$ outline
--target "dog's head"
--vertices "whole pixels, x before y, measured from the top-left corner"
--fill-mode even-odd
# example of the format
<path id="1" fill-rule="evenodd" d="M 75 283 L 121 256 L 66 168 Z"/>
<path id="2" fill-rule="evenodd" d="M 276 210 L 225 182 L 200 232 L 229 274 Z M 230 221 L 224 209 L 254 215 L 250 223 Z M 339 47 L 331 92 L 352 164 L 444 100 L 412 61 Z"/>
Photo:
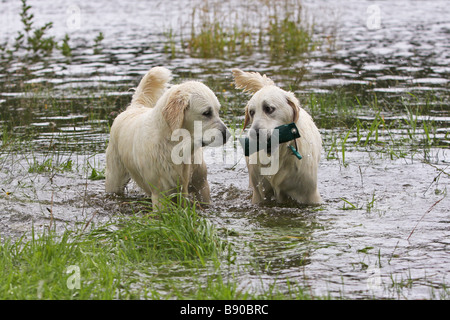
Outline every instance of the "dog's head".
<path id="1" fill-rule="evenodd" d="M 254 94 L 245 107 L 245 113 L 244 128 L 251 123 L 250 133 L 250 137 L 262 134 L 270 135 L 275 127 L 285 124 L 295 122 L 299 119 L 300 106 L 299 102 L 292 92 L 287 92 L 276 86 L 272 80 L 255 72 L 245 72 L 239 69 L 232 69 L 236 87 Z"/>
<path id="2" fill-rule="evenodd" d="M 186 129 L 193 138 L 192 142 L 197 146 L 218 146 L 224 144 L 230 136 L 230 133 L 225 125 L 219 116 L 220 103 L 214 93 L 205 85 L 196 81 L 189 81 L 174 86 L 167 92 L 168 96 L 168 100 L 162 110 L 163 115 L 172 132 L 178 129 Z"/>

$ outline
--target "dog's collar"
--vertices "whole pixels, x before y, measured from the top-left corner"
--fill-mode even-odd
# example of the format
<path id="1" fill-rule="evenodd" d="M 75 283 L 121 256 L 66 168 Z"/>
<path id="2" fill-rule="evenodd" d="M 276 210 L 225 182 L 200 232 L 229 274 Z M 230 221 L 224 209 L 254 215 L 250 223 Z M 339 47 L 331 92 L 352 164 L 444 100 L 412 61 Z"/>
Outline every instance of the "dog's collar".
<path id="1" fill-rule="evenodd" d="M 298 129 L 295 123 L 289 123 L 291 124 L 282 125 L 275 128 L 271 136 L 269 137 L 264 146 L 264 142 L 260 143 L 259 139 L 256 140 L 252 139 L 251 142 L 249 137 L 243 137 L 239 138 L 241 144 L 244 150 L 245 157 L 249 155 L 261 150 L 265 150 L 267 153 L 271 153 L 272 141 L 275 141 L 275 143 L 279 144 L 287 142 L 294 140 L 295 147 L 289 144 L 288 147 L 296 157 L 301 161 L 302 157 L 298 151 L 296 139 L 301 137 Z"/>

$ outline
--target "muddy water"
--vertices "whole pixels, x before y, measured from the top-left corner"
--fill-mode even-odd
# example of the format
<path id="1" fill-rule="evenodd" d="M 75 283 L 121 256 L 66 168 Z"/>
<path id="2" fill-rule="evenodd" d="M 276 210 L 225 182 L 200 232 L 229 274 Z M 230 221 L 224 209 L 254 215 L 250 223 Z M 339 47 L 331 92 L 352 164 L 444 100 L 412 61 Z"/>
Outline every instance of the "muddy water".
<path id="1" fill-rule="evenodd" d="M 342 122 L 321 127 L 325 147 L 319 171 L 319 187 L 325 203 L 318 207 L 297 207 L 272 204 L 257 206 L 250 204 L 247 171 L 240 147 L 234 139 L 223 148 L 205 150 L 214 204 L 204 213 L 234 246 L 239 267 L 238 277 L 242 289 L 258 290 L 277 282 L 283 288 L 287 280 L 306 286 L 314 294 L 359 298 L 435 298 L 446 297 L 443 285 L 448 284 L 450 268 L 450 202 L 446 196 L 449 185 L 448 166 L 450 161 L 448 133 L 450 129 L 449 82 L 450 10 L 446 1 L 398 1 L 369 8 L 371 1 L 305 1 L 307 12 L 314 17 L 319 36 L 330 41 L 306 58 L 281 62 L 262 53 L 228 59 L 198 59 L 179 52 L 173 60 L 164 51 L 164 32 L 191 27 L 187 23 L 194 1 L 152 1 L 151 10 L 139 2 L 98 2 L 78 1 L 76 7 L 42 1 L 32 4 L 38 24 L 53 20 L 55 37 L 69 33 L 75 47 L 71 63 L 57 55 L 29 66 L 14 62 L 0 78 L 3 90 L 0 94 L 1 126 L 13 126 L 15 134 L 25 140 L 5 149 L 0 157 L 0 232 L 2 237 L 19 235 L 35 227 L 77 225 L 82 227 L 91 220 L 97 223 L 111 219 L 119 213 L 130 214 L 133 210 L 121 199 L 104 195 L 104 180 L 89 180 L 92 168 L 103 169 L 109 123 L 130 98 L 129 90 L 152 65 L 165 65 L 172 69 L 177 82 L 187 78 L 199 78 L 211 85 L 221 98 L 226 122 L 230 125 L 242 122 L 242 112 L 228 110 L 245 103 L 245 97 L 231 90 L 230 68 L 235 67 L 266 72 L 285 88 L 291 85 L 294 74 L 304 66 L 308 71 L 295 91 L 300 97 L 314 91 L 319 95 L 332 92 L 357 93 L 363 96 L 376 94 L 380 101 L 395 105 L 399 98 L 415 96 L 413 103 L 423 105 L 430 96 L 437 97 L 423 117 L 433 117 L 439 142 L 431 148 L 404 145 L 405 157 L 393 158 L 378 149 L 349 148 L 346 152 L 346 166 L 338 156 L 328 157 L 333 135 L 348 130 Z M 0 18 L 3 24 L 0 42 L 12 39 L 20 28 L 19 3 L 1 3 Z M 94 54 L 90 44 L 100 30 L 105 34 L 102 53 Z M 384 119 L 406 118 L 405 109 L 384 110 Z M 50 159 L 54 168 L 41 173 L 29 169 L 36 162 L 41 164 Z M 356 113 L 361 120 L 372 119 L 374 111 L 366 106 Z M 142 194 L 132 183 L 128 190 L 128 200 L 142 199 Z M 398 138 L 406 134 L 404 128 L 398 128 Z M 62 169 L 71 159 L 71 170 Z M 331 116 L 317 113 L 317 119 Z M 226 8 L 236 8 L 234 3 L 227 4 Z M 380 138 L 391 138 L 385 131 Z"/>

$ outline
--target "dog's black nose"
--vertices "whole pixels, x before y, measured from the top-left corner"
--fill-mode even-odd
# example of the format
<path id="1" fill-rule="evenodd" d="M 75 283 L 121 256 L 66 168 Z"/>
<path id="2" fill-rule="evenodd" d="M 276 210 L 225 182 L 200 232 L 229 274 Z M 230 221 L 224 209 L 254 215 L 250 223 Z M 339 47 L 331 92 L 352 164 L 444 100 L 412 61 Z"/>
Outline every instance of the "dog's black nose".
<path id="1" fill-rule="evenodd" d="M 221 125 L 219 128 L 209 129 L 205 132 L 202 138 L 202 146 L 206 146 L 217 147 L 225 144 L 229 138 L 230 138 L 231 134 L 225 125 Z"/>

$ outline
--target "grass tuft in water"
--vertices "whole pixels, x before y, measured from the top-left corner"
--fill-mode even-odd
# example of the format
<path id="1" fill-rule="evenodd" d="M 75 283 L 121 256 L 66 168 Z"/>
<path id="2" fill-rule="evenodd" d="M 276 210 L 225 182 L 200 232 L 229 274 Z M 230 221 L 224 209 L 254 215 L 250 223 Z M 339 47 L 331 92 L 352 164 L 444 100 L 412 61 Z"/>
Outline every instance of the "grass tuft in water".
<path id="1" fill-rule="evenodd" d="M 94 40 L 94 47 L 93 45 L 94 54 L 100 54 L 102 51 L 102 41 L 104 40 L 104 36 L 102 32 L 99 32 L 95 39 Z"/>
<path id="2" fill-rule="evenodd" d="M 0 244 L 0 299 L 99 299 L 138 298 L 152 291 L 143 288 L 151 285 L 138 276 L 158 267 L 178 264 L 188 264 L 192 266 L 204 266 L 208 261 L 217 260 L 226 245 L 218 236 L 213 226 L 205 219 L 199 216 L 194 205 L 181 206 L 167 199 L 162 210 L 157 212 L 152 212 L 148 203 L 140 203 L 142 210 L 141 215 L 123 218 L 118 221 L 85 231 L 89 222 L 82 229 L 75 231 L 66 230 L 63 234 L 58 234 L 53 230 L 46 230 L 41 234 L 37 234 L 34 230 L 28 238 L 24 236 L 17 240 L 7 239 Z M 134 287 L 133 283 L 144 281 L 140 287 Z"/>
<path id="3" fill-rule="evenodd" d="M 50 21 L 39 27 L 36 26 L 34 14 L 32 12 L 32 6 L 27 3 L 27 0 L 21 0 L 22 3 L 20 15 L 20 20 L 22 23 L 22 30 L 18 31 L 17 35 L 13 43 L 6 43 L 0 46 L 0 59 L 8 63 L 15 61 L 23 61 L 33 62 L 40 61 L 42 58 L 50 56 L 57 50 L 64 56 L 69 59 L 73 54 L 73 48 L 71 48 L 69 43 L 70 39 L 69 35 L 65 34 L 64 38 L 60 40 L 56 40 L 54 36 L 49 35 L 53 27 L 53 22 Z M 95 54 L 101 53 L 102 49 L 101 43 L 104 38 L 103 32 L 100 32 L 94 40 L 93 50 Z M 26 54 L 22 55 L 18 52 L 23 52 Z"/>
<path id="4" fill-rule="evenodd" d="M 71 159 L 67 159 L 67 160 L 60 163 L 58 163 L 54 164 L 53 159 L 49 158 L 41 162 L 39 162 L 35 157 L 33 161 L 28 170 L 29 173 L 33 173 L 56 172 L 69 172 L 73 170 L 73 162 Z"/>
<path id="5" fill-rule="evenodd" d="M 144 217 L 135 216 L 120 223 L 121 227 L 113 232 L 104 231 L 99 233 L 100 238 L 106 235 L 107 240 L 113 238 L 113 242 L 121 242 L 128 259 L 135 262 L 150 261 L 165 261 L 170 260 L 194 263 L 199 262 L 204 265 L 208 259 L 219 256 L 226 244 L 219 238 L 212 224 L 199 216 L 195 205 L 177 195 L 178 200 L 183 204 L 178 204 L 169 199 L 164 199 L 161 208 L 156 212 L 152 212 L 151 203 L 141 202 L 140 205 L 144 206 Z"/>
<path id="6" fill-rule="evenodd" d="M 223 57 L 226 55 L 241 54 L 251 54 L 253 49 L 252 36 L 249 28 L 243 25 L 231 24 L 220 17 L 220 13 L 216 8 L 211 10 L 209 6 L 206 2 L 200 9 L 194 8 L 192 12 L 191 31 L 190 37 L 187 41 L 187 47 L 191 55 L 196 57 L 209 58 L 216 57 L 214 58 Z"/>
<path id="7" fill-rule="evenodd" d="M 284 6 L 280 6 L 275 2 L 271 4 L 273 7 L 273 14 L 270 16 L 269 25 L 267 29 L 268 43 L 270 50 L 272 56 L 278 58 L 281 56 L 297 56 L 300 54 L 315 50 L 315 44 L 312 38 L 314 32 L 312 27 L 305 23 L 302 14 L 302 6 L 300 1 L 285 1 Z"/>
<path id="8" fill-rule="evenodd" d="M 191 56 L 203 58 L 223 58 L 250 55 L 256 50 L 269 53 L 272 58 L 277 60 L 298 57 L 303 53 L 315 50 L 316 43 L 313 39 L 314 29 L 305 21 L 300 0 L 268 1 L 259 0 L 250 5 L 242 5 L 238 10 L 223 3 L 211 3 L 205 0 L 193 9 L 190 21 L 191 28 L 189 37 L 179 36 L 187 40 L 179 46 L 186 50 Z M 175 58 L 176 50 L 175 35 L 172 29 L 165 33 L 166 40 L 165 51 L 170 52 L 171 58 Z"/>
<path id="9" fill-rule="evenodd" d="M 233 266 L 236 262 L 228 258 L 233 254 L 231 245 L 220 238 L 214 226 L 198 213 L 195 205 L 177 195 L 178 202 L 174 202 L 170 199 L 165 199 L 159 210 L 154 212 L 148 202 L 144 201 L 132 204 L 140 208 L 139 212 L 132 216 L 122 217 L 112 222 L 94 227 L 91 220 L 82 224 L 75 230 L 66 230 L 61 234 L 47 227 L 39 234 L 34 228 L 30 235 L 25 235 L 18 239 L 4 239 L 0 245 L 0 299 L 140 299 L 144 298 L 159 299 L 175 298 L 180 299 L 307 299 L 311 298 L 298 283 L 287 283 L 287 287 L 275 281 L 263 290 L 242 286 Z"/>
<path id="10" fill-rule="evenodd" d="M 53 25 L 52 21 L 47 23 L 43 26 L 39 28 L 34 28 L 34 14 L 30 13 L 31 6 L 28 5 L 26 0 L 22 0 L 21 22 L 23 23 L 23 32 L 19 31 L 18 35 L 16 38 L 15 48 L 18 49 L 22 47 L 26 48 L 28 51 L 32 51 L 36 55 L 49 55 L 57 45 L 57 44 L 53 37 L 46 35 Z"/>
<path id="11" fill-rule="evenodd" d="M 375 94 L 361 97 L 338 91 L 322 94 L 312 93 L 303 98 L 303 104 L 310 112 L 318 126 L 322 130 L 327 159 L 338 159 L 346 167 L 349 163 L 347 151 L 352 150 L 375 153 L 382 156 L 387 155 L 391 160 L 400 158 L 411 157 L 422 154 L 424 159 L 428 159 L 428 154 L 432 148 L 441 148 L 446 146 L 448 134 L 436 129 L 443 124 L 426 113 L 429 105 L 435 102 L 427 97 L 424 103 L 419 104 L 415 101 L 408 100 L 403 96 L 396 102 L 390 102 L 386 101 Z"/>

